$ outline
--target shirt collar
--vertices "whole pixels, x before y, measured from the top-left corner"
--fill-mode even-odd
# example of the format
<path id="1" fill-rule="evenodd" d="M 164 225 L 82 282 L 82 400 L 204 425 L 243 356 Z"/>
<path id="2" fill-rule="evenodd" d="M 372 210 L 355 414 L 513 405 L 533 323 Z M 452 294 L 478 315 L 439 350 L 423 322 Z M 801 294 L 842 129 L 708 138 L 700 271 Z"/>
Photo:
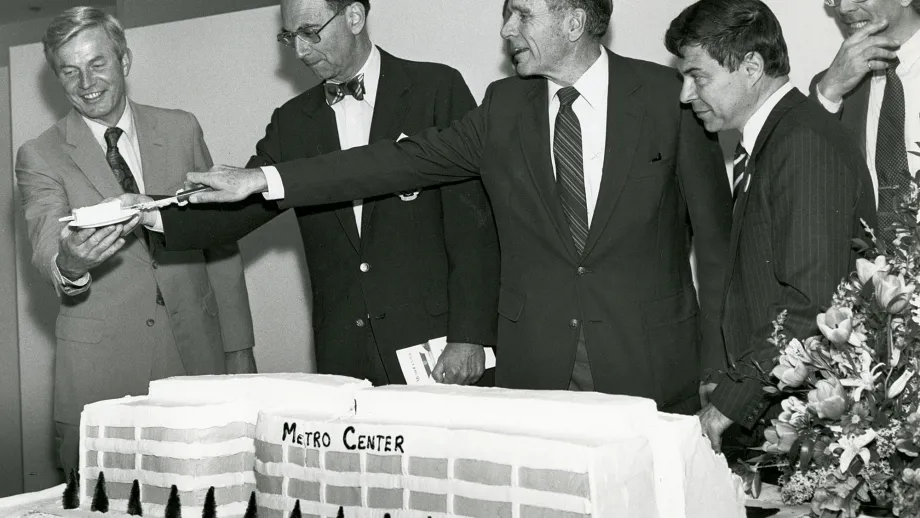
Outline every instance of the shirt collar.
<path id="1" fill-rule="evenodd" d="M 381 55 L 379 50 L 375 45 L 371 45 L 371 51 L 367 59 L 362 67 L 354 77 L 364 73 L 364 99 L 372 108 L 375 106 L 376 98 L 379 83 L 381 64 Z"/>
<path id="2" fill-rule="evenodd" d="M 606 105 L 608 95 L 609 79 L 609 58 L 605 50 L 602 46 L 600 55 L 597 59 L 583 74 L 573 85 L 577 89 L 579 93 L 592 108 L 596 110 L 601 109 Z M 556 94 L 563 87 L 547 79 L 548 87 L 548 94 L 551 103 L 556 98 Z"/>
<path id="3" fill-rule="evenodd" d="M 749 156 L 751 155 L 755 144 L 760 133 L 768 117 L 772 111 L 779 102 L 793 87 L 791 83 L 787 81 L 762 104 L 749 119 L 744 126 L 742 133 L 742 145 Z"/>
<path id="4" fill-rule="evenodd" d="M 125 137 L 133 141 L 136 137 L 135 126 L 133 116 L 133 112 L 130 101 L 126 100 L 125 108 L 121 117 L 115 126 L 121 129 Z M 105 144 L 105 133 L 110 127 L 81 115 L 97 141 Z"/>
<path id="5" fill-rule="evenodd" d="M 920 62 L 920 30 L 918 30 L 906 41 L 904 42 L 896 52 L 899 60 L 905 71 Z"/>

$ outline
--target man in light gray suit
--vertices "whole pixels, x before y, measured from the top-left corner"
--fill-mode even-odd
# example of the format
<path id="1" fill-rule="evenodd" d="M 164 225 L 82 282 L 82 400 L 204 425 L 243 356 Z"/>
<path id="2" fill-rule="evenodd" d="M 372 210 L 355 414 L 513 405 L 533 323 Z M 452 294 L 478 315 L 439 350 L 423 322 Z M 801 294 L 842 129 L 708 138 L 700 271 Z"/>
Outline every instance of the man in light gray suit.
<path id="1" fill-rule="evenodd" d="M 83 405 L 101 400 L 145 393 L 150 380 L 171 376 L 255 372 L 252 322 L 241 261 L 236 245 L 203 252 L 167 252 L 157 234 L 137 225 L 137 218 L 98 228 L 72 228 L 58 220 L 76 208 L 95 204 L 128 192 L 170 193 L 182 187 L 185 172 L 213 165 L 197 119 L 190 113 L 141 105 L 127 100 L 124 82 L 133 61 L 121 26 L 115 18 L 93 7 L 78 7 L 63 12 L 50 23 L 43 41 L 45 54 L 74 108 L 60 121 L 18 150 L 16 172 L 33 253 L 33 264 L 54 287 L 62 300 L 56 325 L 57 345 L 54 370 L 54 414 L 61 464 L 66 474 L 78 466 L 79 421 Z"/>

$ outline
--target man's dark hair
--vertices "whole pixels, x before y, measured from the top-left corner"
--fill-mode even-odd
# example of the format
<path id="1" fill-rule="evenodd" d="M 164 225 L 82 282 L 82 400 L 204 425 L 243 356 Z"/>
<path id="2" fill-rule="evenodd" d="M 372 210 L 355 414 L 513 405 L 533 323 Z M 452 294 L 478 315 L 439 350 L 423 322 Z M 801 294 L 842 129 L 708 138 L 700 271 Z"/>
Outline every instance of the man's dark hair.
<path id="1" fill-rule="evenodd" d="M 605 35 L 609 25 L 612 12 L 612 0 L 550 0 L 549 4 L 551 8 L 560 9 L 566 8 L 581 9 L 585 10 L 587 14 L 586 25 L 586 32 L 595 39 L 599 39 Z"/>
<path id="2" fill-rule="evenodd" d="M 761 0 L 700 0 L 683 10 L 671 23 L 665 35 L 665 45 L 668 51 L 682 58 L 681 48 L 699 46 L 721 65 L 732 71 L 737 70 L 749 52 L 758 52 L 764 60 L 766 75 L 773 77 L 788 75 L 790 69 L 788 53 L 780 24 L 771 10 Z"/>
<path id="3" fill-rule="evenodd" d="M 366 16 L 370 9 L 370 0 L 326 0 L 327 5 L 335 12 L 336 12 L 353 3 L 360 3 L 364 7 Z"/>

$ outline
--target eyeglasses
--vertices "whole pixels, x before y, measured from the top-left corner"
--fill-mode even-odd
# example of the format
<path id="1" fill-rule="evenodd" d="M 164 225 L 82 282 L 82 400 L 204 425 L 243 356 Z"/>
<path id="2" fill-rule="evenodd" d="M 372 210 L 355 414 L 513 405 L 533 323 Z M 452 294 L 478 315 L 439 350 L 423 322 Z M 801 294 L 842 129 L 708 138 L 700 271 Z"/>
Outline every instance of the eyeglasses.
<path id="1" fill-rule="evenodd" d="M 296 39 L 299 38 L 313 44 L 318 44 L 321 40 L 320 32 L 327 26 L 344 10 L 345 6 L 343 6 L 326 22 L 316 30 L 301 27 L 293 31 L 282 30 L 277 36 L 277 41 L 284 45 L 292 48 L 296 47 Z"/>
<path id="2" fill-rule="evenodd" d="M 824 4 L 829 7 L 838 7 L 841 3 L 842 0 L 824 0 Z M 867 0 L 850 0 L 854 3 L 862 3 L 866 1 Z"/>

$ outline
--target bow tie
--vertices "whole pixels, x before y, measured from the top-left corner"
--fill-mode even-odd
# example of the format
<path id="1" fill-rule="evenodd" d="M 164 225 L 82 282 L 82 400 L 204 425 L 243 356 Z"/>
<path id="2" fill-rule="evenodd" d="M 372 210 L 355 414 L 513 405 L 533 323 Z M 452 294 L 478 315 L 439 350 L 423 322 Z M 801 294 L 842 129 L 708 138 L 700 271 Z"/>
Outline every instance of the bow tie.
<path id="1" fill-rule="evenodd" d="M 332 83 L 328 82 L 324 83 L 324 88 L 327 104 L 331 106 L 339 102 L 347 95 L 351 95 L 357 100 L 363 100 L 365 92 L 364 87 L 363 74 L 359 74 L 348 81 L 344 83 Z"/>

